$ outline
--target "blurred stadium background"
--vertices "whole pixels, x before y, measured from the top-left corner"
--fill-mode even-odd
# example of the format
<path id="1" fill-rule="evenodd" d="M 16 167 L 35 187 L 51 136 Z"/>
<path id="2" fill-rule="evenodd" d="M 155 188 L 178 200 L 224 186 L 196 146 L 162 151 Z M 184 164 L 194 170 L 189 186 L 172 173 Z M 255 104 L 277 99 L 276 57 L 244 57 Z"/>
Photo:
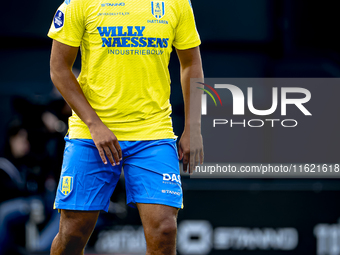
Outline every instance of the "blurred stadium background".
<path id="1" fill-rule="evenodd" d="M 49 74 L 49 61 L 51 41 L 46 35 L 60 0 L 32 1 L 3 1 L 0 21 L 0 117 L 0 254 L 49 254 L 50 245 L 58 230 L 59 216 L 52 208 L 60 171 L 64 143 L 63 138 L 67 131 L 67 119 L 70 114 L 70 109 L 53 87 Z M 185 207 L 178 215 L 178 254 L 304 254 L 335 255 L 340 254 L 340 202 L 340 179 L 193 179 L 183 176 Z M 340 77 L 339 5 L 335 1 L 275 0 L 192 0 L 197 25 L 202 41 L 201 48 L 205 77 Z M 95 231 L 88 244 L 87 254 L 143 254 L 145 249 L 143 232 L 137 210 L 125 206 L 124 182 L 122 178 L 111 200 L 110 212 L 101 214 Z M 280 147 L 279 142 L 286 138 L 272 131 L 261 137 L 262 145 L 252 150 L 233 147 L 233 140 L 226 147 L 226 152 L 233 152 L 230 160 L 256 155 L 258 162 L 299 162 L 300 152 L 305 162 L 339 163 L 339 136 L 334 128 L 328 133 L 320 132 L 317 125 L 309 130 L 303 130 L 310 133 L 309 145 L 317 147 L 331 144 L 321 151 L 295 151 L 287 145 Z M 176 134 L 180 135 L 183 128 L 183 103 L 179 78 L 179 63 L 174 53 L 170 65 L 172 88 L 173 121 Z M 236 135 L 238 143 L 253 144 L 256 138 Z M 290 140 L 298 140 L 301 133 L 290 132 Z M 80 62 L 77 58 L 74 73 L 80 72 Z M 320 103 L 312 100 L 311 105 Z"/>

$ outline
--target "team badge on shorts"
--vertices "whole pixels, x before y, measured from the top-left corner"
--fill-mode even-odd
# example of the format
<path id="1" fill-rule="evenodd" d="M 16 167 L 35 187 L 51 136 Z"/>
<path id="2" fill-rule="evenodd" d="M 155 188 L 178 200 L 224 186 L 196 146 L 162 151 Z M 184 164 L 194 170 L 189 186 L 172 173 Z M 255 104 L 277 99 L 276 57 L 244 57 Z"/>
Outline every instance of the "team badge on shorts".
<path id="1" fill-rule="evenodd" d="M 158 19 L 160 19 L 164 16 L 165 12 L 165 5 L 164 1 L 151 1 L 151 11 L 154 17 Z"/>
<path id="2" fill-rule="evenodd" d="M 73 177 L 68 176 L 64 176 L 63 178 L 62 176 L 61 191 L 65 196 L 66 196 L 70 194 L 73 188 Z"/>

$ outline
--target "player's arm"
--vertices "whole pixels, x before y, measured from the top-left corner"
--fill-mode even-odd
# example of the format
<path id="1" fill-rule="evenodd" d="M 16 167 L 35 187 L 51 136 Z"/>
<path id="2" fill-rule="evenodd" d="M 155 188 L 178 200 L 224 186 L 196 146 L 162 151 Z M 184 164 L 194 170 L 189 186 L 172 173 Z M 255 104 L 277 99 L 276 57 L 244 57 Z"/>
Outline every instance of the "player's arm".
<path id="1" fill-rule="evenodd" d="M 203 76 L 204 78 L 199 47 L 185 50 L 180 50 L 176 49 L 180 63 L 181 73 L 181 83 L 183 94 L 185 109 L 185 128 L 178 145 L 178 152 L 181 161 L 183 158 L 183 170 L 186 172 L 189 163 L 189 173 L 192 173 L 195 167 L 199 162 L 203 164 L 203 146 L 201 132 L 201 115 L 200 108 L 201 100 L 200 100 L 202 92 L 198 89 L 190 88 L 190 78 L 200 78 L 203 83 Z M 190 99 L 194 100 L 190 103 Z M 190 141 L 190 136 L 191 138 L 191 144 Z"/>
<path id="2" fill-rule="evenodd" d="M 72 47 L 61 43 L 53 39 L 53 42 L 50 63 L 50 73 L 52 81 L 56 87 L 73 110 L 89 128 L 93 140 L 98 149 L 100 155 L 104 163 L 107 164 L 106 155 L 113 166 L 116 162 L 118 164 L 122 157 L 121 149 L 115 135 L 105 126 L 87 100 L 76 78 L 72 72 L 72 68 L 78 52 L 78 47 Z"/>

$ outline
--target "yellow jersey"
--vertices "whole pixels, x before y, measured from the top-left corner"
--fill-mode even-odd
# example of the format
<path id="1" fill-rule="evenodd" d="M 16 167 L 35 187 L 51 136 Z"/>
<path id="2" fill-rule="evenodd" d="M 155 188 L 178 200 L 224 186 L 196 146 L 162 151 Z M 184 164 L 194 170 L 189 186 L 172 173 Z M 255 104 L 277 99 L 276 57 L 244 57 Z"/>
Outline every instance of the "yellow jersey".
<path id="1" fill-rule="evenodd" d="M 172 127 L 170 98 L 170 77 L 168 67 L 172 46 L 181 50 L 197 47 L 201 43 L 196 27 L 190 0 L 166 0 L 162 1 L 142 0 L 65 0 L 55 14 L 48 36 L 55 40 L 67 45 L 81 48 L 81 71 L 78 80 L 87 100 L 106 126 L 117 136 L 118 140 L 153 140 L 171 138 L 176 138 Z M 70 138 L 92 139 L 89 129 L 83 121 L 74 112 L 69 119 L 69 134 Z"/>

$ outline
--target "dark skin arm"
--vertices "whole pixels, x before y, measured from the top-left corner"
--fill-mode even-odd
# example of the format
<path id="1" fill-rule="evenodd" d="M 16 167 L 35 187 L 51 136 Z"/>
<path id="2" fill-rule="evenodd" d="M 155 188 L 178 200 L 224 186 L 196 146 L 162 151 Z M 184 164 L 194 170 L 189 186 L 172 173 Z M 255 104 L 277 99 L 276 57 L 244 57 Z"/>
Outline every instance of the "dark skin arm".
<path id="1" fill-rule="evenodd" d="M 116 137 L 111 130 L 108 129 L 98 116 L 87 100 L 76 78 L 72 72 L 72 68 L 78 52 L 79 47 L 72 47 L 61 43 L 55 40 L 53 40 L 50 63 L 50 73 L 52 81 L 63 97 L 73 110 L 88 127 L 90 131 L 93 140 L 99 152 L 101 158 L 104 164 L 107 164 L 106 155 L 112 165 L 119 164 L 120 160 L 122 160 L 122 152 L 120 146 Z"/>
<path id="2" fill-rule="evenodd" d="M 199 78 L 194 81 L 203 82 L 203 72 L 199 47 L 185 50 L 180 50 L 176 49 L 181 68 L 181 82 L 185 107 L 185 127 L 178 145 L 179 160 L 183 160 L 183 168 L 184 172 L 187 172 L 189 164 L 189 173 L 193 173 L 195 167 L 199 163 L 203 164 L 203 145 L 201 133 L 201 97 L 202 91 L 196 88 L 197 86 L 190 87 L 190 78 Z"/>

